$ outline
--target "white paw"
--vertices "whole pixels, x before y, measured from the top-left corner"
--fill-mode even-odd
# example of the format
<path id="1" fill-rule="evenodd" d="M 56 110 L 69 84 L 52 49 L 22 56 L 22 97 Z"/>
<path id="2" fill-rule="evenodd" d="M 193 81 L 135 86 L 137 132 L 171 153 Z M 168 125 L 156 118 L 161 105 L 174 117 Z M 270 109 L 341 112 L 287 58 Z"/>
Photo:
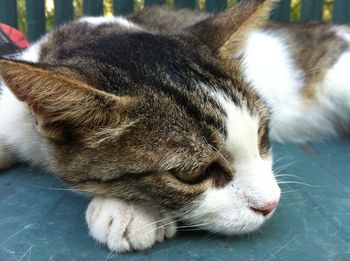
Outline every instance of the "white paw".
<path id="1" fill-rule="evenodd" d="M 7 148 L 0 143 L 0 170 L 2 170 L 10 167 L 16 163 L 16 157 L 13 153 L 6 149 Z"/>
<path id="2" fill-rule="evenodd" d="M 89 205 L 87 209 L 86 218 L 89 229 L 90 235 L 99 242 L 107 245 L 111 251 L 122 252 L 126 252 L 136 250 L 143 250 L 151 247 L 156 242 L 162 242 L 166 238 L 170 238 L 174 236 L 176 232 L 176 223 L 170 218 L 162 217 L 141 207 L 115 199 L 107 198 L 94 198 Z"/>

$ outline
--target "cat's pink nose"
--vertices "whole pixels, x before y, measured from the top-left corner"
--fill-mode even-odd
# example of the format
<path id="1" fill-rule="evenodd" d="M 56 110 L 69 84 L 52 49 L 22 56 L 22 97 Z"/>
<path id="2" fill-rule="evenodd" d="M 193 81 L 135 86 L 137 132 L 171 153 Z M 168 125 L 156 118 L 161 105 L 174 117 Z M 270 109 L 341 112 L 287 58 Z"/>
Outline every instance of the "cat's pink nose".
<path id="1" fill-rule="evenodd" d="M 268 215 L 269 214 L 276 209 L 278 205 L 278 201 L 272 203 L 270 203 L 260 208 L 261 207 L 257 208 L 252 207 L 250 208 L 256 212 L 260 213 L 264 216 Z"/>

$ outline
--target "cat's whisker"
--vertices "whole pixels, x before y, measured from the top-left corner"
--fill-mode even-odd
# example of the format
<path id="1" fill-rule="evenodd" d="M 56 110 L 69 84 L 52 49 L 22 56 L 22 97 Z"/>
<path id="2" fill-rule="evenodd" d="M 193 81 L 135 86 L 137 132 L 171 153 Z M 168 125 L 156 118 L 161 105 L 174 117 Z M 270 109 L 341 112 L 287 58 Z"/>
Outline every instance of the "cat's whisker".
<path id="1" fill-rule="evenodd" d="M 323 186 L 310 184 L 308 183 L 296 181 L 282 181 L 277 183 L 280 185 L 281 184 L 295 184 L 302 185 L 310 187 L 325 187 Z"/>
<path id="2" fill-rule="evenodd" d="M 223 229 L 224 225 L 223 224 L 221 225 L 215 229 L 209 232 L 209 235 L 206 237 L 204 238 L 207 239 L 212 240 L 218 237 L 220 233 L 219 232 Z M 233 222 L 233 220 L 231 217 L 228 222 L 229 224 L 230 227 Z"/>
<path id="3" fill-rule="evenodd" d="M 283 160 L 285 160 L 289 158 L 286 156 L 282 157 L 281 157 L 273 161 L 273 165 L 274 165 Z"/>
<path id="4" fill-rule="evenodd" d="M 282 171 L 286 169 L 291 166 L 295 165 L 295 164 L 299 162 L 297 161 L 293 161 L 295 162 L 291 162 L 279 167 L 274 170 L 274 173 L 278 174 Z"/>
<path id="5" fill-rule="evenodd" d="M 205 239 L 212 240 L 218 237 L 219 235 L 218 231 L 220 230 L 218 229 L 215 231 L 213 231 L 209 233 L 208 237 L 204 238 Z"/>
<path id="6" fill-rule="evenodd" d="M 296 175 L 288 174 L 279 174 L 274 176 L 276 177 L 274 178 L 285 177 L 293 177 L 299 179 L 303 179 L 303 178 Z"/>
<path id="7" fill-rule="evenodd" d="M 319 72 L 323 69 L 319 68 L 313 68 L 315 69 L 306 70 L 303 75 L 306 76 L 313 73 L 318 72 Z"/>
<path id="8" fill-rule="evenodd" d="M 141 230 L 148 227 L 158 223 L 173 218 L 171 217 L 165 217 L 167 218 L 160 219 L 153 222 L 147 224 L 138 228 L 139 229 L 134 232 L 129 234 L 128 235 L 126 238 L 128 238 L 136 233 L 137 233 Z M 175 220 L 175 221 L 170 222 L 170 224 L 176 222 L 180 221 L 179 220 Z"/>
<path id="9" fill-rule="evenodd" d="M 91 191 L 79 189 L 67 188 L 60 188 L 50 187 L 34 186 L 29 186 L 33 188 L 43 189 L 50 190 L 65 191 L 80 192 L 89 192 Z"/>
<path id="10" fill-rule="evenodd" d="M 208 221 L 207 223 L 203 223 L 191 225 L 179 226 L 175 227 L 180 231 L 203 231 L 206 226 L 210 224 Z"/>
<path id="11" fill-rule="evenodd" d="M 231 173 L 234 173 L 234 171 L 231 166 L 231 165 L 222 154 L 219 150 L 210 144 L 208 143 L 209 146 L 216 151 L 217 151 L 217 152 L 222 159 L 224 160 L 227 165 L 228 168 L 230 169 Z"/>
<path id="12" fill-rule="evenodd" d="M 221 127 L 214 131 L 209 137 L 210 138 L 213 136 L 217 133 L 224 129 L 224 126 L 221 126 Z"/>
<path id="13" fill-rule="evenodd" d="M 114 251 L 110 251 L 108 255 L 107 256 L 104 261 L 107 261 L 114 253 Z"/>
<path id="14" fill-rule="evenodd" d="M 194 227 L 192 228 L 177 228 L 178 231 L 181 232 L 197 231 L 205 231 L 205 229 L 203 228 L 197 227 L 199 228 Z"/>
<path id="15" fill-rule="evenodd" d="M 173 211 L 169 214 L 172 215 L 173 218 L 178 218 L 182 219 L 182 217 L 192 212 L 192 209 L 179 209 L 181 210 Z"/>
<path id="16" fill-rule="evenodd" d="M 187 225 L 177 226 L 177 228 L 192 228 L 197 227 L 197 228 L 199 227 L 206 226 L 210 224 L 209 222 L 205 222 L 207 223 L 202 223 L 190 225 Z"/>
<path id="17" fill-rule="evenodd" d="M 301 179 L 293 180 L 288 180 L 276 178 L 277 183 L 279 184 L 286 181 L 294 181 L 298 182 L 299 181 L 303 182 L 305 180 Z"/>
<path id="18" fill-rule="evenodd" d="M 150 233 L 159 229 L 163 227 L 165 228 L 168 225 L 173 224 L 179 221 L 180 220 L 175 220 L 170 222 L 169 222 L 165 224 L 159 225 L 161 226 L 156 226 L 156 228 L 143 232 L 143 233 L 148 234 L 146 233 Z M 139 228 L 134 232 L 127 235 L 126 238 L 128 238 L 133 235 L 137 233 L 138 233 L 142 232 L 140 231 L 143 227 L 144 228 L 148 226 L 144 226 L 140 228 Z M 154 224 L 154 222 L 151 223 Z M 148 225 L 150 225 L 149 223 Z"/>
<path id="19" fill-rule="evenodd" d="M 282 190 L 281 195 L 295 192 L 299 192 L 301 190 L 286 190 L 288 191 L 283 191 Z"/>

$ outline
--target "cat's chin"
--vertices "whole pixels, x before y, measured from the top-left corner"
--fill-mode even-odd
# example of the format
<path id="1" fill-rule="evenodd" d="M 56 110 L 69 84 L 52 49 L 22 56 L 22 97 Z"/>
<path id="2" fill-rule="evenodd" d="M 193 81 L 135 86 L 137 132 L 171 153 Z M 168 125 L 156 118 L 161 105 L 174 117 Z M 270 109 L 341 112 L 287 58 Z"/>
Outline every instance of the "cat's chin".
<path id="1" fill-rule="evenodd" d="M 274 211 L 265 216 L 247 207 L 248 208 L 242 208 L 235 211 L 224 211 L 220 213 L 204 214 L 200 216 L 202 217 L 196 216 L 195 220 L 193 216 L 188 219 L 188 222 L 192 224 L 195 227 L 201 228 L 201 229 L 216 233 L 229 236 L 246 234 L 251 233 L 257 230 L 273 215 Z"/>
<path id="2" fill-rule="evenodd" d="M 268 219 L 273 215 L 274 211 L 271 213 L 265 216 L 249 209 L 247 211 L 252 213 L 246 215 L 245 219 L 244 220 L 240 220 L 236 223 L 224 221 L 225 222 L 217 222 L 220 224 L 215 224 L 215 228 L 213 229 L 209 229 L 210 231 L 214 231 L 217 233 L 230 236 L 231 235 L 241 235 L 255 232 L 256 231 L 262 226 L 263 226 Z"/>

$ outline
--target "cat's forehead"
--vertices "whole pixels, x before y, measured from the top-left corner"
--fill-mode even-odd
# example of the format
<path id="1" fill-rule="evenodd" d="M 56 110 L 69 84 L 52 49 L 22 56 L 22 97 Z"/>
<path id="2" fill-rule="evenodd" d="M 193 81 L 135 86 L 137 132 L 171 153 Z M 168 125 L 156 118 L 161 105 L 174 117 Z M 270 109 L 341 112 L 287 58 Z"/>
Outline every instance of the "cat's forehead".
<path id="1" fill-rule="evenodd" d="M 229 83 L 230 78 L 226 72 L 220 68 L 218 60 L 212 55 L 208 48 L 193 40 L 182 36 L 153 34 L 142 31 L 114 31 L 114 25 L 107 24 L 98 26 L 107 30 L 110 25 L 111 32 L 98 33 L 92 41 L 91 36 L 95 31 L 83 23 L 78 25 L 85 36 L 81 36 L 78 44 L 72 37 L 59 41 L 69 32 L 70 27 L 62 29 L 53 34 L 49 40 L 43 46 L 40 57 L 40 62 L 57 65 L 69 66 L 69 68 L 75 68 L 79 73 L 83 74 L 90 84 L 105 91 L 119 95 L 134 95 L 141 94 L 145 91 L 168 91 L 174 88 L 177 92 L 202 91 L 198 87 L 202 81 L 209 86 L 214 85 L 228 89 L 232 88 Z"/>
<path id="2" fill-rule="evenodd" d="M 178 71 L 178 73 L 185 74 L 185 70 L 189 63 L 196 64 L 197 67 L 201 67 L 201 63 L 206 63 L 202 60 L 212 60 L 214 57 L 210 55 L 210 51 L 204 52 L 204 45 L 197 40 L 185 34 L 160 34 L 148 32 L 137 25 L 121 17 L 86 17 L 75 22 L 69 23 L 58 28 L 46 36 L 44 41 L 42 41 L 40 55 L 40 61 L 51 64 L 64 63 L 74 64 L 74 60 L 87 60 L 123 70 L 127 73 L 131 73 L 136 71 L 141 74 L 146 70 L 151 72 L 170 69 Z M 84 66 L 79 61 L 78 64 Z"/>

